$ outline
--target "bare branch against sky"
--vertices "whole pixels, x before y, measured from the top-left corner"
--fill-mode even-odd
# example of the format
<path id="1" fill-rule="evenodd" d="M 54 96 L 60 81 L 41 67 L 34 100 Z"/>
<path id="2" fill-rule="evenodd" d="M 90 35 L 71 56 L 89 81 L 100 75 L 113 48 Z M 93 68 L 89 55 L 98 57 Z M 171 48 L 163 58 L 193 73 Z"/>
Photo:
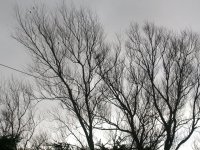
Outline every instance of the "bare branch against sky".
<path id="1" fill-rule="evenodd" d="M 156 0 L 128 0 L 124 1 L 120 0 L 73 0 L 74 5 L 83 5 L 90 8 L 96 12 L 105 28 L 108 37 L 113 36 L 117 32 L 123 32 L 129 25 L 130 21 L 134 21 L 140 23 L 144 21 L 151 21 L 156 23 L 156 25 L 161 25 L 175 29 L 186 28 L 190 28 L 198 32 L 200 31 L 199 27 L 200 25 L 199 17 L 200 11 L 199 7 L 200 3 L 198 0 L 170 0 L 166 1 Z M 62 0 L 26 0 L 0 0 L 0 42 L 1 46 L 0 53 L 1 51 L 0 59 L 2 63 L 16 67 L 21 69 L 25 68 L 26 64 L 29 60 L 24 52 L 24 48 L 11 38 L 11 33 L 13 33 L 13 28 L 15 23 L 14 18 L 14 13 L 13 9 L 16 4 L 23 8 L 26 8 L 26 6 L 29 6 L 34 3 L 41 2 L 47 4 L 51 6 L 56 6 L 60 2 L 62 2 Z M 2 72 L 0 74 L 5 75 L 10 74 L 14 72 L 1 68 Z M 67 4 L 70 3 L 70 0 L 65 0 Z"/>
<path id="2" fill-rule="evenodd" d="M 121 85 L 122 80 L 129 82 L 130 80 L 124 78 L 126 71 L 131 71 L 132 62 L 141 69 L 140 64 L 148 60 L 149 66 L 154 68 L 154 64 L 150 63 L 151 58 L 144 51 L 140 49 L 132 55 L 121 57 L 120 42 L 114 48 L 117 52 L 115 57 L 107 58 L 107 55 L 112 54 L 114 40 L 116 33 L 121 35 L 129 44 L 121 48 L 135 50 L 134 41 L 140 33 L 136 34 L 137 26 L 129 24 L 137 22 L 139 27 L 142 27 L 145 21 L 152 22 L 157 26 L 148 24 L 141 29 L 147 33 L 148 38 L 139 40 L 141 45 L 147 49 L 157 42 L 152 44 L 151 33 L 156 35 L 154 37 L 162 38 L 159 42 L 163 43 L 169 39 L 170 43 L 168 47 L 169 53 L 172 54 L 171 49 L 177 49 L 183 45 L 188 50 L 187 40 L 192 46 L 195 55 L 199 43 L 194 43 L 200 39 L 188 32 L 184 36 L 184 33 L 175 35 L 184 29 L 188 29 L 200 34 L 199 8 L 200 4 L 200 0 L 170 0 L 166 1 L 158 0 L 55 0 L 0 0 L 0 65 L 0 78 L 6 77 L 11 75 L 28 78 L 30 75 L 27 69 L 28 64 L 32 63 L 31 58 L 27 50 L 27 48 L 33 52 L 39 47 L 42 55 L 35 54 L 35 62 L 38 66 L 33 71 L 42 78 L 42 83 L 39 77 L 37 84 L 41 84 L 41 93 L 45 91 L 51 96 L 58 96 L 65 106 L 64 108 L 71 109 L 69 112 L 76 116 L 80 126 L 85 134 L 88 145 L 92 150 L 95 147 L 94 130 L 99 129 L 103 129 L 103 126 L 95 126 L 99 120 L 98 109 L 102 109 L 100 97 L 105 100 L 105 106 L 114 105 L 119 111 L 123 121 L 128 122 L 136 115 L 137 117 L 146 116 L 138 122 L 144 125 L 135 129 L 131 129 L 135 123 L 133 120 L 125 127 L 119 123 L 120 117 L 118 118 L 117 123 L 112 123 L 112 120 L 107 120 L 109 113 L 102 117 L 100 122 L 103 122 L 113 126 L 123 134 L 123 138 L 133 140 L 138 139 L 138 142 L 132 142 L 132 144 L 143 148 L 150 147 L 156 149 L 161 145 L 156 143 L 158 141 L 165 143 L 166 149 L 170 149 L 175 139 L 177 143 L 176 147 L 180 146 L 187 140 L 187 135 L 183 136 L 183 140 L 177 137 L 177 133 L 173 135 L 172 130 L 178 130 L 186 124 L 191 123 L 188 133 L 190 137 L 198 125 L 199 115 L 197 108 L 199 96 L 199 72 L 195 70 L 195 66 L 185 67 L 191 70 L 182 71 L 179 62 L 182 58 L 168 58 L 168 53 L 159 49 L 159 66 L 157 70 L 163 65 L 164 75 L 178 79 L 177 72 L 184 76 L 188 73 L 187 80 L 183 81 L 189 83 L 195 80 L 192 88 L 191 95 L 197 92 L 191 110 L 194 110 L 191 119 L 184 119 L 176 116 L 186 103 L 182 102 L 182 96 L 177 94 L 177 99 L 181 103 L 176 105 L 175 100 L 169 103 L 170 99 L 175 99 L 173 93 L 168 97 L 168 89 L 172 91 L 179 91 L 176 93 L 184 93 L 189 88 L 191 84 L 186 84 L 186 89 L 181 86 L 169 85 L 167 80 L 162 82 L 162 86 L 156 82 L 154 84 L 154 75 L 151 76 L 151 70 L 145 69 L 149 76 L 145 76 L 145 72 L 137 79 L 141 81 L 142 85 L 136 90 L 137 86 L 130 90 L 130 93 L 138 92 L 139 97 L 143 97 L 141 101 L 151 98 L 152 102 L 140 107 L 140 111 L 138 114 L 130 107 L 132 100 L 123 98 L 123 94 L 128 94 L 128 90 Z M 55 19 L 53 15 L 53 11 L 51 15 L 54 20 L 50 20 L 43 22 L 46 17 L 46 12 L 37 12 L 32 17 L 27 12 L 31 12 L 34 4 L 42 4 L 47 8 L 54 10 L 59 8 L 63 1 L 67 6 L 65 9 L 74 7 L 78 9 L 70 12 L 69 16 L 65 11 L 61 10 L 61 19 L 63 16 L 63 22 Z M 49 53 L 41 48 L 49 47 L 54 52 L 52 45 L 56 47 L 62 46 L 55 51 L 57 52 L 64 47 L 70 49 L 71 44 L 77 46 L 65 53 Z M 26 41 L 28 38 L 19 33 L 17 37 L 15 35 L 18 20 L 19 28 L 25 26 L 24 35 L 28 36 L 31 34 L 33 41 Z M 179 64 L 178 68 L 171 74 L 167 67 L 170 66 L 167 61 Z M 159 121 L 163 124 L 159 131 L 153 132 L 149 132 L 150 129 L 156 128 L 152 123 Z M 110 74 L 107 72 L 101 72 L 101 64 L 112 65 Z M 161 37 L 157 32 L 160 28 L 158 27 L 166 27 L 168 32 L 162 32 Z M 92 9 L 85 17 L 85 11 L 78 11 L 80 7 Z M 183 61 L 187 64 L 189 58 L 185 59 L 187 54 L 180 50 L 180 55 L 183 53 Z M 146 114 L 147 109 L 141 109 L 148 107 L 148 111 L 152 111 L 153 119 L 149 120 L 149 114 Z M 180 125 L 176 128 L 176 119 L 185 121 Z M 71 67 L 63 63 L 63 59 L 71 62 Z M 131 60 L 128 67 L 127 63 L 126 57 Z M 17 16 L 15 9 L 17 5 L 19 10 Z M 44 40 L 38 41 L 35 39 L 37 36 Z M 31 25 L 27 28 L 26 24 L 22 23 L 30 23 Z M 145 61 L 140 63 L 141 58 L 145 58 Z M 168 119 L 167 112 L 172 112 Z M 24 20 L 20 20 L 21 15 L 25 17 Z M 97 13 L 98 19 L 94 17 L 96 15 L 91 12 Z M 20 42 L 26 46 L 26 48 L 19 44 Z M 97 53 L 96 49 L 100 50 L 102 53 Z M 175 31 L 171 37 L 171 30 Z M 183 40 L 183 44 L 176 42 Z M 150 141 L 154 144 L 145 144 Z M 178 107 L 176 113 L 174 106 Z M 66 22 L 66 27 L 61 24 Z M 13 39 L 13 34 L 18 41 Z M 65 96 L 60 98 L 60 93 Z M 152 53 L 152 59 L 156 55 Z M 56 76 L 52 76 L 52 70 Z M 118 99 L 114 102 L 110 99 Z M 38 33 L 34 32 L 36 27 Z M 78 46 L 79 51 L 75 53 Z M 134 81 L 135 85 L 140 83 Z M 49 77 L 47 82 L 46 74 Z M 165 102 L 169 107 L 164 106 Z M 85 47 L 90 50 L 85 51 Z M 42 56 L 40 60 L 37 56 Z M 55 87 L 51 85 L 53 81 Z M 123 103 L 127 100 L 127 105 Z M 45 25 L 41 28 L 40 24 Z M 145 96 L 143 91 L 147 92 Z M 157 108 L 157 105 L 163 108 Z M 30 47 L 31 43 L 34 48 Z M 50 63 L 44 64 L 49 61 L 50 59 Z M 117 87 L 114 82 L 118 83 Z M 193 75 L 189 74 L 193 71 Z M 117 81 L 120 77 L 121 81 Z M 144 122 L 148 119 L 148 123 Z M 74 134 L 72 130 L 70 134 Z M 140 140 L 144 142 L 140 144 Z"/>

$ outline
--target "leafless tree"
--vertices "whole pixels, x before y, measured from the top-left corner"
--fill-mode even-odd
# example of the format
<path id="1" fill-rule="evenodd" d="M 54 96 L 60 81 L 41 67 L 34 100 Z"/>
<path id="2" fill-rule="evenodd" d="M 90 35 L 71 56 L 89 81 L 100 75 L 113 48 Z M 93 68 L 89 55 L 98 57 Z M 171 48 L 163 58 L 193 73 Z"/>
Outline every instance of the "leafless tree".
<path id="1" fill-rule="evenodd" d="M 39 133 L 38 135 L 33 138 L 32 137 L 31 146 L 30 145 L 31 149 L 36 150 L 41 150 L 46 146 L 49 141 L 48 142 L 49 138 L 47 134 L 48 133 L 43 132 Z"/>
<path id="2" fill-rule="evenodd" d="M 78 121 L 86 138 L 88 146 L 92 150 L 94 149 L 93 131 L 93 127 L 100 123 L 94 118 L 97 111 L 97 105 L 99 105 L 101 101 L 100 97 L 101 93 L 97 92 L 102 80 L 96 74 L 97 66 L 95 58 L 99 56 L 99 65 L 103 62 L 107 54 L 108 48 L 104 42 L 104 35 L 103 30 L 96 16 L 86 9 L 80 9 L 78 10 L 74 8 L 70 9 L 63 5 L 63 6 L 59 11 L 54 14 L 47 11 L 43 8 L 34 7 L 26 13 L 22 14 L 17 10 L 17 19 L 19 27 L 14 38 L 24 45 L 30 53 L 34 61 L 34 65 L 32 68 L 32 72 L 38 75 L 37 82 L 41 90 L 42 99 L 59 100 L 64 104 L 66 110 L 68 110 L 69 114 L 75 117 Z"/>
<path id="3" fill-rule="evenodd" d="M 72 142 L 78 146 L 79 146 L 84 149 L 85 147 L 84 140 L 83 140 L 85 135 L 81 132 L 81 127 L 79 123 L 77 123 L 76 118 L 75 116 L 69 115 L 70 114 L 66 111 L 64 111 L 62 106 L 60 107 L 57 106 L 57 107 L 49 111 L 49 115 L 51 118 L 51 122 L 55 123 L 54 124 L 54 130 L 53 130 L 56 136 L 54 139 L 54 141 L 60 142 L 63 143 L 71 143 L 72 145 Z M 66 114 L 68 115 L 70 116 L 66 116 Z M 61 105 L 63 105 L 62 102 Z"/>
<path id="4" fill-rule="evenodd" d="M 199 38 L 196 34 L 186 31 L 181 32 L 180 34 L 169 31 L 164 28 L 160 28 L 148 23 L 141 28 L 137 25 L 131 25 L 127 33 L 128 38 L 125 46 L 126 52 L 122 51 L 121 41 L 115 49 L 115 56 L 110 58 L 107 64 L 99 65 L 99 73 L 104 81 L 105 84 L 104 89 L 104 97 L 116 108 L 121 111 L 124 117 L 121 122 L 114 122 L 113 120 L 103 117 L 101 117 L 116 129 L 131 134 L 133 141 L 133 147 L 139 150 L 150 149 L 152 150 L 162 148 L 165 150 L 178 149 L 190 138 L 198 126 L 199 118 L 199 88 L 200 84 L 199 79 Z"/>
<path id="5" fill-rule="evenodd" d="M 192 135 L 198 126 L 200 110 L 199 107 L 200 84 L 199 59 L 199 36 L 191 32 L 185 31 L 179 33 L 175 33 L 164 28 L 160 28 L 148 23 L 141 28 L 137 25 L 131 25 L 127 33 L 127 37 L 125 47 L 120 39 L 112 51 L 105 43 L 103 30 L 96 16 L 87 10 L 73 8 L 69 9 L 64 5 L 58 12 L 50 13 L 43 8 L 34 7 L 26 12 L 21 14 L 18 9 L 17 14 L 18 28 L 14 38 L 24 45 L 30 53 L 33 59 L 32 73 L 36 76 L 36 80 L 40 93 L 40 99 L 59 100 L 69 116 L 74 117 L 78 122 L 87 142 L 88 147 L 92 150 L 94 150 L 94 129 L 109 130 L 116 130 L 124 133 L 125 137 L 132 138 L 129 147 L 141 150 L 156 150 L 162 148 L 165 150 L 173 149 L 178 150 Z M 74 133 L 65 121 L 63 123 L 68 128 L 71 133 Z M 110 125 L 104 126 L 104 122 Z M 73 136 L 78 140 L 77 135 Z M 58 115 L 58 120 L 62 121 Z M 109 106 L 109 110 L 105 108 Z"/>
<path id="6" fill-rule="evenodd" d="M 34 132 L 37 125 L 37 124 L 34 119 L 34 108 L 31 101 L 32 95 L 32 87 L 27 84 L 13 79 L 9 81 L 4 83 L 5 84 L 0 85 L 0 99 L 1 103 L 0 114 L 0 135 L 5 137 L 9 137 L 11 140 L 16 141 L 16 145 L 19 141 L 20 146 L 21 146 L 25 149 Z"/>
<path id="7" fill-rule="evenodd" d="M 158 126 L 157 112 L 153 109 L 149 94 L 145 91 L 144 87 L 146 75 L 142 73 L 142 68 L 134 68 L 132 63 L 133 59 L 129 59 L 128 54 L 124 57 L 121 40 L 118 40 L 117 45 L 114 49 L 115 51 L 112 57 L 106 62 L 103 65 L 99 66 L 99 73 L 101 77 L 105 84 L 103 87 L 103 92 L 105 100 L 112 104 L 112 114 L 117 119 L 113 119 L 103 115 L 99 117 L 106 122 L 112 126 L 108 128 L 100 128 L 103 130 L 118 130 L 122 132 L 126 133 L 126 137 L 132 136 L 132 141 L 129 142 L 129 148 L 135 148 L 139 150 L 146 149 L 157 149 L 163 144 L 158 145 L 162 141 L 164 130 Z"/>

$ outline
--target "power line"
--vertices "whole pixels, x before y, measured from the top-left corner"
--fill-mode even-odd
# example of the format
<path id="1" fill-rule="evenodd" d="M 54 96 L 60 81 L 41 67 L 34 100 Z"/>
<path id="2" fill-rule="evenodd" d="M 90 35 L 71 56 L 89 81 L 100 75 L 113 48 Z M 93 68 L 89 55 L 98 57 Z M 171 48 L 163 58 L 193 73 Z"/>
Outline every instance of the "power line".
<path id="1" fill-rule="evenodd" d="M 0 66 L 7 68 L 11 70 L 13 70 L 23 74 L 25 74 L 32 77 L 44 80 L 44 79 L 41 78 L 26 72 L 20 70 L 9 66 L 7 65 L 1 64 L 0 62 Z"/>
<path id="2" fill-rule="evenodd" d="M 0 66 L 7 68 L 11 70 L 14 70 L 15 71 L 29 76 L 40 79 L 44 81 L 48 81 L 49 83 L 49 81 L 39 77 L 26 72 L 20 70 L 13 67 L 11 67 L 7 65 L 1 64 L 0 62 Z M 53 83 L 52 81 L 51 83 Z"/>
<path id="3" fill-rule="evenodd" d="M 13 70 L 20 73 L 33 77 L 47 82 L 54 83 L 50 81 L 42 78 L 34 75 L 20 70 L 13 67 L 11 67 L 7 65 L 1 64 L 0 62 L 0 66 L 7 68 L 11 70 Z"/>

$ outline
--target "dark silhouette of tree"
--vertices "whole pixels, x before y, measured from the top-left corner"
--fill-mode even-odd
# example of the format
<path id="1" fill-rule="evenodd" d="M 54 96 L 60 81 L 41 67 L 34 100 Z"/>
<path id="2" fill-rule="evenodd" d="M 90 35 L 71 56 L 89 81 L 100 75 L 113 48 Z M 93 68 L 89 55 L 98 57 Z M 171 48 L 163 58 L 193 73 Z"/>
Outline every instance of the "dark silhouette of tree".
<path id="1" fill-rule="evenodd" d="M 0 85 L 0 101 L 1 105 L 0 110 L 0 138 L 1 146 L 10 149 L 17 149 L 18 144 L 25 149 L 34 132 L 37 125 L 34 119 L 33 107 L 31 102 L 32 94 L 32 87 L 27 84 L 13 79 L 6 82 L 4 84 Z"/>
<path id="2" fill-rule="evenodd" d="M 37 82 L 41 89 L 41 99 L 60 100 L 65 108 L 71 115 L 77 119 L 85 136 L 88 145 L 91 150 L 94 150 L 93 127 L 100 123 L 94 118 L 97 111 L 97 107 L 101 102 L 100 95 L 102 94 L 98 92 L 98 87 L 100 86 L 101 82 L 96 72 L 97 68 L 95 57 L 98 57 L 100 53 L 102 58 L 99 58 L 99 65 L 103 62 L 107 51 L 107 47 L 104 43 L 104 35 L 103 30 L 95 15 L 93 15 L 90 11 L 82 9 L 78 10 L 74 8 L 68 10 L 66 6 L 63 6 L 55 16 L 47 13 L 47 11 L 43 9 L 37 9 L 37 7 L 29 13 L 23 15 L 17 10 L 17 19 L 19 27 L 15 36 L 15 39 L 24 45 L 30 53 L 34 62 L 34 66 L 32 66 L 32 70 L 38 77 Z"/>
<path id="3" fill-rule="evenodd" d="M 30 144 L 30 146 L 31 144 L 30 149 L 35 150 L 42 150 L 43 148 L 41 147 L 45 147 L 49 141 L 48 142 L 49 138 L 46 132 L 41 132 L 36 136 L 32 137 Z"/>
<path id="4" fill-rule="evenodd" d="M 114 145 L 114 149 L 157 150 L 161 148 L 165 150 L 178 149 L 190 138 L 198 126 L 200 110 L 199 103 L 200 90 L 199 51 L 199 36 L 191 32 L 185 31 L 179 33 L 175 33 L 164 28 L 160 28 L 148 23 L 141 28 L 137 25 L 131 25 L 127 33 L 125 44 L 119 39 L 113 49 L 105 44 L 103 29 L 97 19 L 97 17 L 87 10 L 74 8 L 70 9 L 63 5 L 61 9 L 53 15 L 42 8 L 35 7 L 24 14 L 17 11 L 18 28 L 14 38 L 25 46 L 31 54 L 33 61 L 31 68 L 32 73 L 36 76 L 36 80 L 40 93 L 39 99 L 59 100 L 66 111 L 68 116 L 77 120 L 79 127 L 87 142 L 87 147 L 92 150 L 95 150 L 94 137 L 94 129 L 119 131 L 124 134 L 122 138 L 128 140 L 129 144 L 122 144 Z M 74 130 L 70 126 L 76 127 L 77 123 L 69 124 L 69 117 L 64 121 L 58 116 L 57 118 L 69 131 L 78 141 L 82 145 L 80 137 L 74 134 Z"/>
<path id="5" fill-rule="evenodd" d="M 6 135 L 2 135 L 4 136 L 0 136 L 0 149 L 3 150 L 17 150 L 17 145 L 20 141 L 20 139 L 19 135 L 14 136 L 12 135 L 13 136 Z"/>
<path id="6" fill-rule="evenodd" d="M 143 37 L 137 26 L 131 26 L 128 36 L 127 48 L 130 58 L 133 59 L 136 67 L 141 69 L 145 75 L 144 89 L 148 94 L 153 108 L 158 115 L 149 118 L 155 118 L 160 122 L 156 125 L 161 125 L 160 129 L 163 129 L 165 136 L 163 142 L 163 146 L 165 150 L 173 149 L 177 149 L 189 139 L 198 126 L 199 118 L 199 84 L 200 86 L 199 77 L 199 38 L 196 34 L 186 31 L 184 31 L 177 35 L 177 34 L 166 31 L 165 29 L 156 27 L 152 24 L 146 24 L 143 28 Z M 159 137 L 159 134 L 155 134 L 154 137 Z"/>
<path id="7" fill-rule="evenodd" d="M 119 130 L 128 134 L 132 137 L 132 147 L 141 150 L 147 149 L 152 150 L 158 149 L 161 147 L 165 150 L 176 149 L 176 150 L 190 138 L 198 126 L 199 118 L 199 41 L 198 35 L 190 32 L 184 31 L 179 34 L 176 34 L 163 28 L 156 27 L 155 25 L 147 23 L 141 28 L 137 25 L 131 25 L 131 26 L 127 33 L 128 38 L 125 46 L 126 52 L 122 51 L 121 40 L 115 49 L 115 53 L 108 61 L 101 65 L 99 65 L 99 73 L 104 81 L 104 98 L 113 105 L 114 110 L 119 110 L 122 117 L 118 116 L 120 121 L 114 121 L 108 118 L 99 116 L 109 124 L 113 126 L 113 128 L 102 129 L 105 130 Z"/>

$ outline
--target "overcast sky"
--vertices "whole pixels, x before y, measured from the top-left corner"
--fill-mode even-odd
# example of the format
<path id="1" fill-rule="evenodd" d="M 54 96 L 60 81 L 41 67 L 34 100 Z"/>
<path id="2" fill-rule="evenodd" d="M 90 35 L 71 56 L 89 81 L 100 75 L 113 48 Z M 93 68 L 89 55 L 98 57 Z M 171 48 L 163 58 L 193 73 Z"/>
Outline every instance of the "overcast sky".
<path id="1" fill-rule="evenodd" d="M 92 9 L 92 10 L 96 12 L 99 17 L 101 22 L 104 26 L 105 31 L 108 36 L 111 37 L 116 33 L 123 33 L 127 28 L 131 22 L 136 22 L 140 24 L 145 21 L 154 22 L 156 25 L 163 26 L 176 30 L 188 28 L 196 32 L 200 33 L 200 0 L 73 0 L 74 5 L 82 5 Z M 30 60 L 25 51 L 24 47 L 11 38 L 11 34 L 14 32 L 15 24 L 14 12 L 13 8 L 17 3 L 21 7 L 27 8 L 33 4 L 34 0 L 0 0 L 0 63 L 23 70 L 25 70 L 26 66 Z M 10 71 L 0 66 L 0 77 L 3 76 L 16 75 L 16 72 Z M 61 0 L 41 0 L 39 1 L 49 5 L 50 7 L 57 6 Z M 65 2 L 70 4 L 69 0 Z M 18 76 L 22 74 L 17 73 Z M 37 3 L 37 1 L 34 2 Z"/>
<path id="2" fill-rule="evenodd" d="M 141 23 L 145 21 L 153 22 L 157 25 L 160 25 L 177 30 L 188 28 L 200 33 L 200 10 L 199 8 L 200 4 L 200 0 L 73 0 L 74 5 L 82 5 L 90 8 L 97 13 L 105 29 L 107 36 L 112 37 L 116 33 L 123 33 L 127 28 L 130 22 L 136 22 Z M 36 4 L 39 0 L 0 0 L 0 58 L 0 62 L 7 65 L 21 69 L 25 69 L 26 66 L 29 60 L 27 55 L 24 52 L 24 47 L 19 44 L 13 39 L 11 38 L 11 34 L 14 32 L 15 22 L 14 12 L 13 7 L 17 4 L 21 7 L 26 8 L 32 5 L 34 1 Z M 61 0 L 40 0 L 40 2 L 44 3 L 50 6 L 50 7 L 57 6 Z M 14 72 L 11 72 L 4 68 L 0 68 L 0 75 L 7 75 L 14 74 Z M 65 2 L 70 4 L 69 0 Z"/>

